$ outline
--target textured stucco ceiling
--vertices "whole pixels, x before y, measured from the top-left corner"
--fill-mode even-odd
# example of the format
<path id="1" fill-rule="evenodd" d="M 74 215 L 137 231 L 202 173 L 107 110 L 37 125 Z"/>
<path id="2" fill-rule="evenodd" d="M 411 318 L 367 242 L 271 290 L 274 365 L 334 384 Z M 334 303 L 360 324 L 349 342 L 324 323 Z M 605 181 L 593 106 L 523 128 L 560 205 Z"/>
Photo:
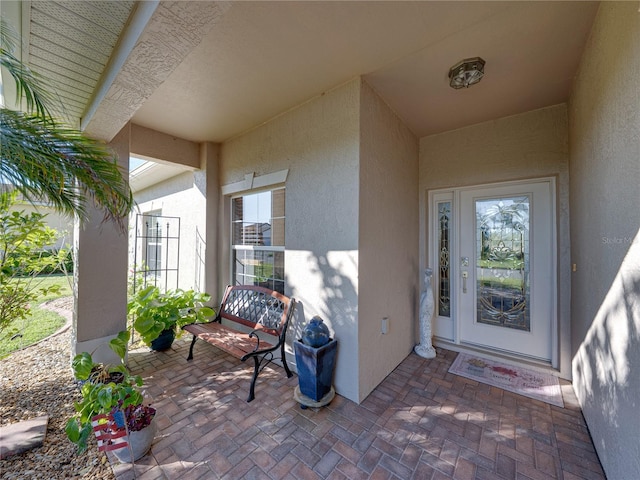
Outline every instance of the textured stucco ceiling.
<path id="1" fill-rule="evenodd" d="M 146 2 L 154 5 L 138 37 L 105 90 L 81 121 L 88 132 L 108 141 L 128 121 L 193 141 L 224 141 L 357 76 L 363 76 L 418 137 L 433 134 L 566 101 L 598 4 L 593 2 L 433 2 L 427 1 L 369 2 Z M 487 61 L 485 79 L 468 91 L 448 88 L 447 69 L 461 59 L 480 55 Z M 85 10 L 124 2 L 72 2 L 65 0 L 46 4 L 82 5 Z M 71 30 L 64 32 L 49 28 L 49 36 L 62 33 L 82 44 L 81 36 Z M 37 15 L 32 15 L 32 49 L 36 50 L 33 24 Z M 77 94 L 78 112 L 87 97 Z M 98 71 L 89 61 L 85 72 Z M 104 54 L 94 60 L 103 66 Z M 79 45 L 68 49 L 76 55 Z M 45 56 L 41 67 L 49 68 Z M 73 73 L 75 79 L 87 73 Z"/>
<path id="2" fill-rule="evenodd" d="M 193 140 L 223 141 L 361 74 L 368 81 L 417 136 L 423 136 L 566 101 L 597 6 L 578 2 L 293 2 L 239 2 L 232 4 L 212 29 L 135 114 L 134 121 L 150 128 L 163 129 L 167 118 L 171 118 L 174 134 Z M 447 70 L 460 59 L 481 55 L 487 61 L 485 78 L 473 88 L 455 91 L 448 86 Z"/>

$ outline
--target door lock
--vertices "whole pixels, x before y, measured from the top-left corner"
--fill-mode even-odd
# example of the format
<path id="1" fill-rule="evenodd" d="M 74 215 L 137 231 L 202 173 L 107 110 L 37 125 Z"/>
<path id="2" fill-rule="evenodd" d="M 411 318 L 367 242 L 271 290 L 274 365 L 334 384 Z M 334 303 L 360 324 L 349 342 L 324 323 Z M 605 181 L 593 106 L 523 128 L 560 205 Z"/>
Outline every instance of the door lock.
<path id="1" fill-rule="evenodd" d="M 469 266 L 469 257 L 464 256 L 466 257 L 461 257 L 461 266 L 465 267 Z"/>

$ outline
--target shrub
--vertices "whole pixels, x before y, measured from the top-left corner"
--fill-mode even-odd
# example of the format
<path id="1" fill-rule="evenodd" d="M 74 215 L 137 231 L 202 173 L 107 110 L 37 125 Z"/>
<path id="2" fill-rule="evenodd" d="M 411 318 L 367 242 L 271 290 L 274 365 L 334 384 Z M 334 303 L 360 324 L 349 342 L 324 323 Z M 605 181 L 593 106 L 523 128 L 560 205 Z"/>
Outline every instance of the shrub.
<path id="1" fill-rule="evenodd" d="M 0 191 L 0 333 L 2 333 L 10 322 L 16 319 L 26 319 L 30 313 L 29 304 L 34 301 L 41 295 L 46 295 L 59 290 L 59 286 L 53 285 L 43 287 L 36 277 L 46 269 L 54 269 L 63 262 L 67 255 L 66 250 L 60 250 L 55 253 L 44 254 L 45 249 L 56 242 L 58 235 L 55 230 L 47 226 L 44 220 L 46 215 L 34 212 L 9 211 L 16 203 L 16 192 Z"/>

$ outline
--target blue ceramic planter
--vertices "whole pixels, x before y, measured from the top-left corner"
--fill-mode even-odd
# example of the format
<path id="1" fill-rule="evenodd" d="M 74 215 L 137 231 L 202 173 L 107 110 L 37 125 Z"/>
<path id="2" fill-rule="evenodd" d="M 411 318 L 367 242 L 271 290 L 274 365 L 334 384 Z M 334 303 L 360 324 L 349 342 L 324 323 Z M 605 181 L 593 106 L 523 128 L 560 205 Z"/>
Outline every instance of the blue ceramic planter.
<path id="1" fill-rule="evenodd" d="M 314 316 L 303 330 L 301 341 L 305 344 L 312 347 L 317 348 L 327 344 L 330 340 L 330 333 L 328 328 L 320 317 Z"/>
<path id="2" fill-rule="evenodd" d="M 332 380 L 335 363 L 337 340 L 333 339 L 323 346 L 316 348 L 306 345 L 300 341 L 294 341 L 294 348 L 298 373 L 300 392 L 315 401 L 322 399 L 331 389 Z"/>
<path id="3" fill-rule="evenodd" d="M 151 342 L 150 348 L 155 351 L 161 351 L 168 350 L 171 346 L 175 338 L 175 329 L 167 329 L 162 331 L 160 335 L 156 339 Z"/>

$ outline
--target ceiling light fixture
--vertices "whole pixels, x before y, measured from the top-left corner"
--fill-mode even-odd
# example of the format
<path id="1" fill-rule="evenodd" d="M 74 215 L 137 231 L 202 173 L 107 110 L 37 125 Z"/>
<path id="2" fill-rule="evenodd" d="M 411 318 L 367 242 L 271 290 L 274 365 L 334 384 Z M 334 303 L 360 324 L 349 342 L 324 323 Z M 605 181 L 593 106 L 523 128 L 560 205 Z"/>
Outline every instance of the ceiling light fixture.
<path id="1" fill-rule="evenodd" d="M 455 89 L 466 88 L 477 83 L 483 78 L 485 62 L 481 57 L 472 57 L 474 58 L 465 59 L 453 66 L 450 70 L 448 75 L 450 79 L 450 86 Z"/>

